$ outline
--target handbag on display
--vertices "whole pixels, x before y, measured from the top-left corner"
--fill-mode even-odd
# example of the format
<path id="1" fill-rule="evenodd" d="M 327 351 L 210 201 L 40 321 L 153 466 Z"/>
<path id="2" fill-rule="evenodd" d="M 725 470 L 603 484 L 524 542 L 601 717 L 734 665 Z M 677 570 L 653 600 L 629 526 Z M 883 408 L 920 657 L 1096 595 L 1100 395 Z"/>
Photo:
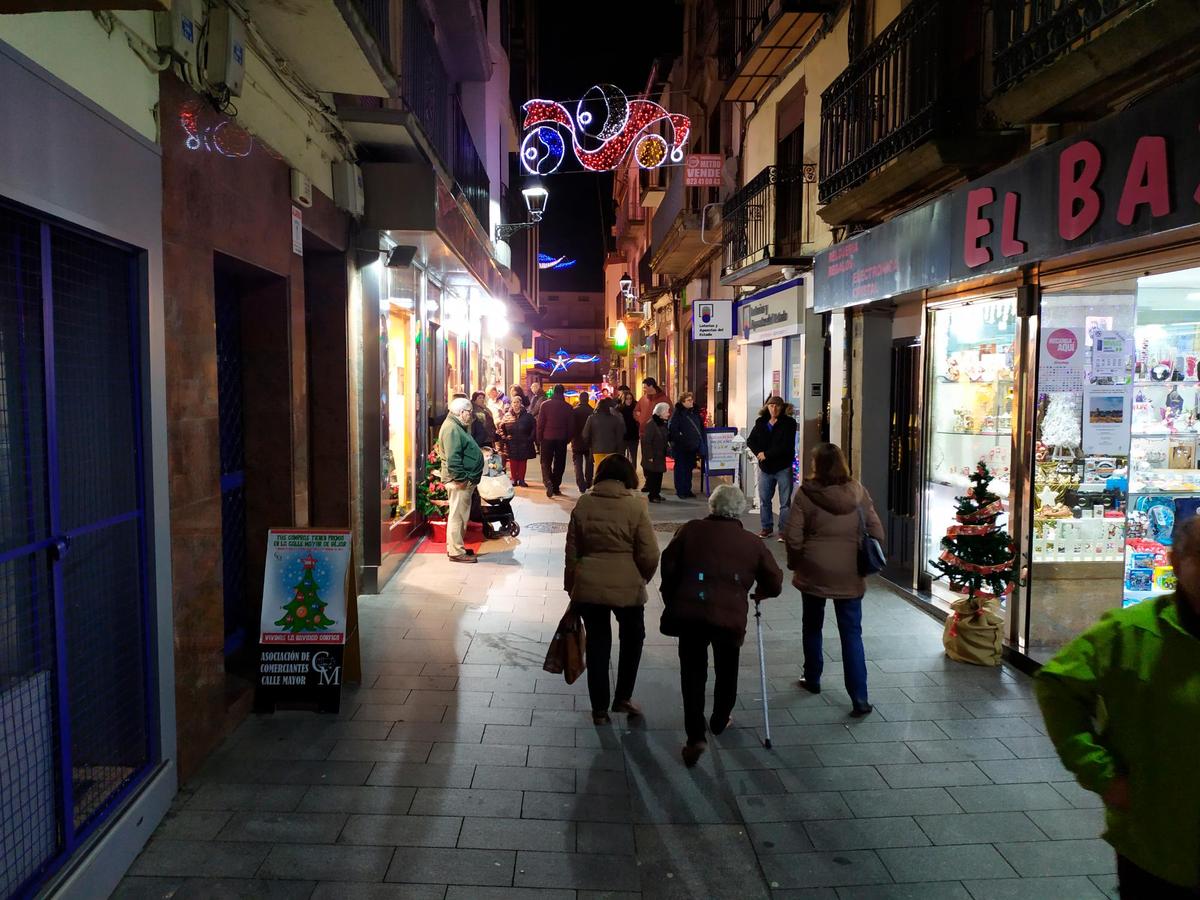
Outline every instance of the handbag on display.
<path id="1" fill-rule="evenodd" d="M 869 534 L 866 525 L 865 516 L 861 504 L 857 508 L 860 530 L 860 537 L 857 558 L 859 575 L 864 576 L 880 572 L 885 567 L 887 560 L 886 555 L 879 541 Z"/>
<path id="2" fill-rule="evenodd" d="M 552 674 L 563 674 L 567 684 L 573 684 L 586 669 L 585 649 L 585 630 L 581 615 L 571 603 L 557 625 L 542 668 Z"/>

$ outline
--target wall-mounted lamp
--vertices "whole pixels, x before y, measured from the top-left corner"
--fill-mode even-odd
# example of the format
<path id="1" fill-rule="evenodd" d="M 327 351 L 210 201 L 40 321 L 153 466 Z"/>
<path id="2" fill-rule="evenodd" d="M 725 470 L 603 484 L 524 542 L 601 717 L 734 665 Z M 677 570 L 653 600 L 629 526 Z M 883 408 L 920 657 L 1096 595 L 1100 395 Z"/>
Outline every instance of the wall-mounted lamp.
<path id="1" fill-rule="evenodd" d="M 544 214 L 548 201 L 548 192 L 539 182 L 522 189 L 522 191 L 530 221 L 519 223 L 501 224 L 496 227 L 496 240 L 505 240 L 513 234 L 521 230 L 532 227 L 540 222 Z"/>
<path id="2" fill-rule="evenodd" d="M 385 264 L 389 268 L 405 268 L 411 265 L 418 249 L 416 246 L 398 245 L 391 250 Z"/>

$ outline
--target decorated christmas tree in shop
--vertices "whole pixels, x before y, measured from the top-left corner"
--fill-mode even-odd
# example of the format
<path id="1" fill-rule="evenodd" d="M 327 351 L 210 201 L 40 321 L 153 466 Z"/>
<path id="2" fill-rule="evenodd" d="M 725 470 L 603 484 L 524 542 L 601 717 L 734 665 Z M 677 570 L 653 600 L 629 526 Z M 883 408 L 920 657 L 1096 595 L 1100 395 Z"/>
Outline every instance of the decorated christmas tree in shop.
<path id="1" fill-rule="evenodd" d="M 1013 578 L 1013 543 L 1008 533 L 996 524 L 997 517 L 1004 511 L 1004 500 L 989 490 L 993 478 L 984 462 L 980 461 L 970 479 L 972 486 L 965 495 L 957 497 L 956 524 L 950 527 L 941 542 L 942 553 L 930 563 L 949 578 L 951 589 L 966 595 L 972 607 L 978 609 L 984 601 L 1003 596 L 1011 589 Z"/>
<path id="2" fill-rule="evenodd" d="M 299 582 L 294 586 L 292 599 L 284 608 L 284 615 L 274 623 L 292 633 L 317 632 L 326 630 L 333 623 L 326 614 L 327 603 L 320 598 L 314 570 L 318 562 L 309 551 L 307 556 L 300 560 L 303 566 L 303 574 Z"/>
<path id="3" fill-rule="evenodd" d="M 417 486 L 417 503 L 420 513 L 427 519 L 445 519 L 449 502 L 448 491 L 442 479 L 443 462 L 435 442 L 426 459 L 426 479 Z"/>

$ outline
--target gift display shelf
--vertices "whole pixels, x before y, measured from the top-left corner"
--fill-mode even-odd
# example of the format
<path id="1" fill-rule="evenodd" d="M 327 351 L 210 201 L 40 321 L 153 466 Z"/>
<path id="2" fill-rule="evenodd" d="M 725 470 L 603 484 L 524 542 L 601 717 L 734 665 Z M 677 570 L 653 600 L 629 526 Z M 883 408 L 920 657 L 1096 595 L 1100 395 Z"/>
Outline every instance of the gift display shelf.
<path id="1" fill-rule="evenodd" d="M 938 430 L 937 434 L 971 436 L 1002 437 L 1011 437 L 1011 431 L 971 431 L 949 430 Z"/>

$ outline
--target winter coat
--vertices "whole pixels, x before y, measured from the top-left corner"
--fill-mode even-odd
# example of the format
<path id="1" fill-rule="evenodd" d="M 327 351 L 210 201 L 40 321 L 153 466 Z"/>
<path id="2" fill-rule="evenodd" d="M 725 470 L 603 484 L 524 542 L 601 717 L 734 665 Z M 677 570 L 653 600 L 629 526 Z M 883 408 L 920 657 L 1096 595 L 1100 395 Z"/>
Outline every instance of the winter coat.
<path id="1" fill-rule="evenodd" d="M 644 396 L 638 400 L 634 408 L 634 417 L 639 424 L 640 434 L 644 434 L 648 423 L 652 417 L 654 407 L 659 403 L 666 403 L 670 409 L 672 403 L 665 391 L 661 390 L 652 397 Z"/>
<path id="2" fill-rule="evenodd" d="M 710 516 L 686 523 L 676 534 L 662 554 L 661 566 L 662 584 L 661 592 L 664 599 L 663 632 L 677 634 L 697 625 L 710 625 L 735 634 L 740 646 L 745 636 L 749 606 L 748 594 L 753 584 L 757 598 L 777 597 L 782 591 L 783 575 L 766 544 L 758 537 L 745 530 L 738 519 Z"/>
<path id="3" fill-rule="evenodd" d="M 865 579 L 858 574 L 858 555 L 861 531 L 857 509 L 861 504 L 868 532 L 882 543 L 884 539 L 884 531 L 869 494 L 861 484 L 853 480 L 844 484 L 823 486 L 807 480 L 793 495 L 785 535 L 788 568 L 794 572 L 793 584 L 803 592 L 830 599 L 848 599 L 861 597 L 866 591 Z"/>
<path id="4" fill-rule="evenodd" d="M 584 428 L 583 435 L 587 445 L 593 454 L 611 454 L 623 452 L 626 436 L 626 426 L 621 416 L 611 411 L 596 411 L 588 420 Z"/>
<path id="5" fill-rule="evenodd" d="M 473 419 L 470 430 L 472 436 L 480 447 L 489 446 L 494 446 L 496 439 L 497 431 L 495 421 L 490 410 L 485 407 L 472 406 Z"/>
<path id="6" fill-rule="evenodd" d="M 621 404 L 618 409 L 619 412 L 625 425 L 625 435 L 624 439 L 629 442 L 638 441 L 640 437 L 640 426 L 638 421 L 635 416 L 636 406 Z"/>
<path id="7" fill-rule="evenodd" d="M 666 426 L 661 419 L 653 415 L 650 422 L 646 426 L 641 441 L 642 468 L 645 473 L 661 473 L 666 472 L 666 455 L 668 439 Z"/>
<path id="8" fill-rule="evenodd" d="M 537 421 L 537 439 L 539 444 L 548 440 L 558 440 L 565 441 L 569 439 L 571 435 L 572 408 L 566 401 L 558 398 L 551 398 L 541 405 L 540 412 L 536 415 Z"/>
<path id="9" fill-rule="evenodd" d="M 767 474 L 772 474 L 791 467 L 795 460 L 795 446 L 797 430 L 796 420 L 788 415 L 782 413 L 772 428 L 769 424 L 771 418 L 765 413 L 758 418 L 747 439 L 746 446 L 756 455 L 760 452 L 765 453 L 766 459 L 759 462 L 760 469 Z"/>
<path id="10" fill-rule="evenodd" d="M 1060 651 L 1036 675 L 1035 688 L 1048 733 L 1063 762 L 1085 789 L 1102 794 L 1117 775 L 1129 780 L 1129 808 L 1107 808 L 1105 838 L 1121 856 L 1157 877 L 1178 885 L 1200 886 L 1200 779 L 1196 778 L 1195 763 L 1200 756 L 1200 634 L 1195 623 L 1189 631 L 1186 622 L 1190 612 L 1176 595 L 1166 595 L 1111 612 Z"/>
<path id="11" fill-rule="evenodd" d="M 473 440 L 469 431 L 459 420 L 452 416 L 447 416 L 440 429 L 438 440 L 438 449 L 443 461 L 441 476 L 445 483 L 466 481 L 477 485 L 482 478 L 483 464 L 483 456 L 479 445 Z"/>
<path id="12" fill-rule="evenodd" d="M 658 565 L 658 545 L 651 524 L 645 500 L 614 480 L 604 480 L 580 497 L 571 513 L 566 539 L 564 586 L 572 601 L 615 607 L 643 606 L 647 601 L 646 583 L 653 577 Z"/>
<path id="13" fill-rule="evenodd" d="M 519 417 L 510 409 L 501 423 L 500 432 L 507 442 L 506 454 L 510 459 L 523 460 L 532 459 L 536 457 L 535 445 L 536 421 L 528 411 L 522 409 Z"/>
<path id="14" fill-rule="evenodd" d="M 705 447 L 703 422 L 697 410 L 684 407 L 681 403 L 677 403 L 673 414 L 668 423 L 668 436 L 673 455 L 704 454 Z"/>
<path id="15" fill-rule="evenodd" d="M 539 416 L 541 408 L 548 399 L 543 391 L 531 392 L 531 401 L 528 405 L 529 412 L 536 418 Z"/>
<path id="16" fill-rule="evenodd" d="M 584 428 L 596 408 L 581 401 L 571 412 L 571 441 L 573 452 L 589 452 L 588 443 L 584 435 Z"/>

